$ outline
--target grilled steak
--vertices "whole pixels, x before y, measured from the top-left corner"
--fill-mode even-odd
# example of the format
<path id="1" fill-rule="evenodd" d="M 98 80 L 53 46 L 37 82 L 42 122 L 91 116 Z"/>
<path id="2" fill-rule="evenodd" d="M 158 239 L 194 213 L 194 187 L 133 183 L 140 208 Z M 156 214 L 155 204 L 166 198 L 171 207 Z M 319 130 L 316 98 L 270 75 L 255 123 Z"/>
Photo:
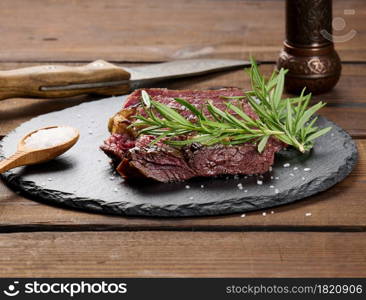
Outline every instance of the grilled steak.
<path id="1" fill-rule="evenodd" d="M 117 170 L 124 178 L 139 178 L 143 177 L 162 182 L 180 181 L 200 176 L 206 177 L 219 175 L 250 174 L 262 174 L 268 171 L 274 160 L 274 154 L 283 147 L 283 143 L 274 138 L 270 139 L 262 153 L 258 152 L 256 146 L 251 143 L 232 146 L 218 144 L 211 146 L 203 146 L 199 144 L 194 144 L 180 148 L 173 147 L 160 142 L 151 146 L 150 143 L 155 137 L 143 135 L 136 138 L 136 134 L 127 127 L 134 121 L 132 116 L 142 112 L 141 101 L 141 90 L 136 90 L 127 99 L 121 111 L 110 119 L 109 128 L 112 134 L 104 143 L 101 148 L 107 155 L 111 157 L 117 166 Z M 225 101 L 240 101 L 246 114 L 253 118 L 257 118 L 250 106 L 243 100 L 230 100 L 224 99 L 220 96 L 243 96 L 242 90 L 234 89 L 208 90 L 204 91 L 192 90 L 147 89 L 148 94 L 155 100 L 176 109 L 188 119 L 194 120 L 195 116 L 191 112 L 175 102 L 173 98 L 182 98 L 199 108 L 205 105 L 208 99 L 212 100 L 215 106 L 223 110 L 226 108 Z"/>

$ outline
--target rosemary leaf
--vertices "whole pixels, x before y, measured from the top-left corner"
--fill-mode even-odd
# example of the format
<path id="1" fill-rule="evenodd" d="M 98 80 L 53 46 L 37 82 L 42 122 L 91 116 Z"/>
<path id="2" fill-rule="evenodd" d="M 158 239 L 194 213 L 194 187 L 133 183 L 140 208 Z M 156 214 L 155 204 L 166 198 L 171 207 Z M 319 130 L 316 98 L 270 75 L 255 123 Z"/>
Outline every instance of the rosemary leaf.
<path id="1" fill-rule="evenodd" d="M 175 101 L 190 111 L 196 118 L 192 121 L 187 119 L 176 110 L 152 99 L 145 90 L 141 92 L 145 114 L 135 116 L 137 121 L 129 126 L 137 129 L 139 134 L 153 135 L 157 138 L 153 142 L 161 141 L 172 146 L 180 147 L 194 143 L 199 143 L 203 145 L 211 145 L 219 143 L 226 145 L 236 145 L 249 142 L 256 144 L 259 152 L 263 152 L 271 136 L 275 137 L 285 143 L 294 147 L 302 152 L 308 151 L 313 147 L 315 139 L 329 132 L 330 127 L 319 129 L 315 125 L 317 118 L 313 115 L 326 104 L 320 102 L 308 108 L 312 94 L 305 95 L 305 88 L 298 97 L 282 99 L 282 95 L 284 88 L 284 80 L 287 70 L 274 71 L 268 81 L 260 73 L 255 61 L 251 59 L 252 65 L 250 70 L 246 70 L 250 77 L 252 89 L 243 96 L 221 97 L 226 100 L 238 100 L 226 102 L 227 110 L 223 111 L 217 107 L 209 100 L 200 110 L 184 99 L 176 98 Z M 253 119 L 246 114 L 240 101 L 245 97 L 258 118 Z M 206 109 L 208 113 L 203 114 Z"/>

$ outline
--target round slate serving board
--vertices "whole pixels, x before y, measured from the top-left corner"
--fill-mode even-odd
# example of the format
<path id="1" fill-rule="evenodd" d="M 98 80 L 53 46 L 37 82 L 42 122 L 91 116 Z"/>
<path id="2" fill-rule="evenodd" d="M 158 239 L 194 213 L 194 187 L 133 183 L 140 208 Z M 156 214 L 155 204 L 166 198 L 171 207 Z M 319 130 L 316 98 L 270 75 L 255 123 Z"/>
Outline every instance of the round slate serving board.
<path id="1" fill-rule="evenodd" d="M 355 144 L 349 135 L 333 123 L 320 116 L 318 123 L 319 127 L 332 126 L 332 131 L 318 139 L 313 151 L 307 155 L 300 155 L 294 150 L 283 151 L 276 156 L 276 163 L 272 171 L 261 178 L 250 176 L 197 179 L 182 183 L 163 184 L 143 181 L 132 183 L 124 182 L 119 176 L 115 175 L 107 157 L 99 150 L 99 146 L 108 135 L 107 126 L 107 119 L 120 109 L 124 97 L 115 97 L 86 103 L 60 111 L 49 113 L 35 118 L 23 124 L 2 140 L 1 155 L 7 157 L 15 151 L 18 140 L 27 133 L 35 129 L 51 125 L 67 125 L 79 128 L 81 135 L 80 140 L 71 150 L 55 160 L 43 164 L 17 168 L 2 175 L 7 184 L 31 199 L 45 201 L 80 209 L 103 213 L 140 216 L 162 216 L 166 217 L 215 215 L 244 212 L 287 204 L 325 190 L 345 178 L 351 171 L 357 161 L 357 150 Z M 257 184 L 257 180 L 263 181 L 262 185 Z M 288 163 L 291 167 L 283 167 Z"/>

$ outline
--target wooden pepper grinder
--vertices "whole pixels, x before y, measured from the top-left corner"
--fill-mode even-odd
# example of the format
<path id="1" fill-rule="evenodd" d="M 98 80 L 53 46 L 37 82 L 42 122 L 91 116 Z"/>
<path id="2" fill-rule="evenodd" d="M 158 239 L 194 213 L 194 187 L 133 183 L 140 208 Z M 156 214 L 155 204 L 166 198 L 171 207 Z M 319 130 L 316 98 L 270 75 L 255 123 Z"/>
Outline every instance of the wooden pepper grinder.
<path id="1" fill-rule="evenodd" d="M 280 54 L 277 64 L 277 69 L 284 68 L 289 70 L 286 76 L 285 86 L 288 91 L 294 93 L 299 93 L 306 86 L 307 91 L 315 94 L 325 92 L 333 88 L 338 81 L 341 73 L 341 63 L 331 38 L 332 34 L 332 0 L 286 0 L 286 39 L 284 42 L 284 48 Z"/>

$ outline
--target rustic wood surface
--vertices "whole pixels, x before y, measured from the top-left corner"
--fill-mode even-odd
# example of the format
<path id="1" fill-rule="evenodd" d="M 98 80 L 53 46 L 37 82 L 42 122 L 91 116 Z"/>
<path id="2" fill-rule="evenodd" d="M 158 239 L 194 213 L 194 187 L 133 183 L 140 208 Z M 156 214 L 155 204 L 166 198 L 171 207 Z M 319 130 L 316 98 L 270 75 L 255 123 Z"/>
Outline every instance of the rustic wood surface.
<path id="1" fill-rule="evenodd" d="M 337 87 L 331 92 L 314 97 L 314 101 L 321 99 L 329 103 L 321 113 L 347 130 L 357 141 L 360 157 L 357 167 L 347 179 L 325 192 L 294 204 L 269 210 L 265 217 L 259 212 L 248 213 L 245 217 L 234 215 L 215 217 L 168 219 L 146 218 L 126 218 L 81 212 L 28 200 L 8 189 L 4 184 L 0 182 L 0 276 L 83 276 L 200 277 L 233 277 L 237 276 L 256 277 L 315 276 L 319 277 L 366 276 L 366 120 L 366 25 L 365 20 L 366 4 L 363 0 L 334 1 L 334 15 L 345 18 L 347 28 L 335 34 L 342 35 L 353 29 L 357 30 L 356 37 L 345 43 L 336 44 L 343 62 L 343 74 Z M 46 63 L 78 65 L 100 58 L 131 66 L 138 64 L 184 58 L 212 57 L 246 59 L 250 53 L 265 63 L 261 68 L 267 75 L 272 71 L 284 34 L 284 0 L 250 1 L 202 0 L 192 1 L 174 0 L 96 1 L 67 1 L 35 0 L 31 5 L 25 0 L 2 0 L 0 4 L 0 27 L 3 31 L 0 46 L 0 71 Z M 83 96 L 74 98 L 48 100 L 17 98 L 0 101 L 0 138 L 23 122 L 38 115 L 76 105 L 84 101 L 96 101 L 97 97 Z M 242 70 L 161 83 L 161 87 L 178 88 L 205 88 L 229 86 L 249 87 L 249 82 Z M 344 14 L 345 9 L 354 9 L 355 15 Z"/>
<path id="2" fill-rule="evenodd" d="M 46 277 L 50 276 L 63 277 L 101 277 L 105 276 L 148 277 L 286 277 L 338 277 L 345 276 L 366 277 L 366 233 L 272 232 L 165 232 L 158 231 L 148 232 L 135 232 L 81 232 L 73 233 L 55 232 L 2 234 L 0 253 L 0 276 L 26 277 L 31 276 Z"/>

